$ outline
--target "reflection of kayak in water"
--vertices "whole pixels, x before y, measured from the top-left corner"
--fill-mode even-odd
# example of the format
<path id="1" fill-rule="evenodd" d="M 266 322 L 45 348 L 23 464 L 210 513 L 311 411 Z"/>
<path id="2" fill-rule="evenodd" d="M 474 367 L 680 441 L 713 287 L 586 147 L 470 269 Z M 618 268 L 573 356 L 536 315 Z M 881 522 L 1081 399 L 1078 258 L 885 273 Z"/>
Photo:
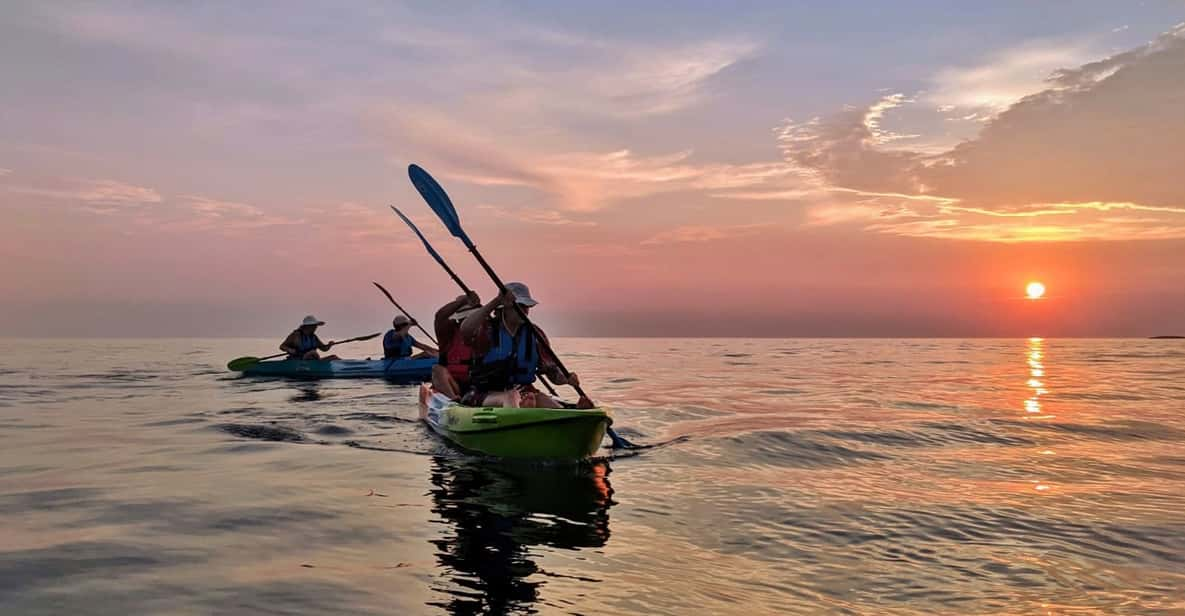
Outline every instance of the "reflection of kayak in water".
<path id="1" fill-rule="evenodd" d="M 431 484 L 432 511 L 443 525 L 443 533 L 429 541 L 434 545 L 442 574 L 431 586 L 440 596 L 428 604 L 454 614 L 533 613 L 545 603 L 547 583 L 557 577 L 574 577 L 583 573 L 575 562 L 563 558 L 552 561 L 546 572 L 538 561 L 544 552 L 563 552 L 602 547 L 610 540 L 609 511 L 613 505 L 608 462 L 598 462 L 582 465 L 492 465 L 470 458 L 436 457 L 432 463 Z"/>
<path id="2" fill-rule="evenodd" d="M 606 409 L 554 409 L 532 408 L 478 407 L 463 406 L 440 394 L 433 392 L 425 383 L 420 390 L 420 417 L 434 431 L 461 448 L 476 453 L 505 458 L 556 459 L 578 460 L 590 457 L 599 449 L 610 421 L 610 415 Z"/>
<path id="3" fill-rule="evenodd" d="M 437 363 L 437 358 L 428 358 L 377 360 L 290 360 L 262 361 L 255 363 L 244 369 L 243 373 L 249 376 L 268 376 L 319 379 L 324 378 L 380 378 L 407 383 L 421 382 L 431 377 L 431 367 Z"/>

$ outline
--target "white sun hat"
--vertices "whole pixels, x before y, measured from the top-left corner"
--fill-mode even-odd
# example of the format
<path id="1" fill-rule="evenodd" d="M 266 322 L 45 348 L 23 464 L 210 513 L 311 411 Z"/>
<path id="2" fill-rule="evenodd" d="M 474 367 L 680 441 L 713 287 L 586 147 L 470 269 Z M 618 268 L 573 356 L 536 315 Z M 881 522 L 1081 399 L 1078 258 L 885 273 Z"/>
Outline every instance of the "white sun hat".
<path id="1" fill-rule="evenodd" d="M 312 315 L 308 315 L 302 320 L 301 326 L 320 326 L 325 324 L 325 322 L 318 319 Z"/>

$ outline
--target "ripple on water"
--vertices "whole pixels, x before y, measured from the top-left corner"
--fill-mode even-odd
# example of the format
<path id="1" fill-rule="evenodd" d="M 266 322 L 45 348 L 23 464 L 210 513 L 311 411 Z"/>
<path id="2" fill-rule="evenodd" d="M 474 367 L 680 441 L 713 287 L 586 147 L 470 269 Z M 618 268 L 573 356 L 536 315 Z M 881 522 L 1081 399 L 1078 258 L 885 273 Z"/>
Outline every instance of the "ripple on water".
<path id="1" fill-rule="evenodd" d="M 732 460 L 737 464 L 754 464 L 806 468 L 813 468 L 883 461 L 891 459 L 890 455 L 846 446 L 827 438 L 817 438 L 803 432 L 761 431 L 713 440 L 720 456 Z"/>
<path id="2" fill-rule="evenodd" d="M 302 433 L 289 427 L 274 425 L 225 423 L 217 425 L 216 428 L 232 435 L 242 438 L 270 441 L 291 442 L 306 442 L 306 438 Z"/>

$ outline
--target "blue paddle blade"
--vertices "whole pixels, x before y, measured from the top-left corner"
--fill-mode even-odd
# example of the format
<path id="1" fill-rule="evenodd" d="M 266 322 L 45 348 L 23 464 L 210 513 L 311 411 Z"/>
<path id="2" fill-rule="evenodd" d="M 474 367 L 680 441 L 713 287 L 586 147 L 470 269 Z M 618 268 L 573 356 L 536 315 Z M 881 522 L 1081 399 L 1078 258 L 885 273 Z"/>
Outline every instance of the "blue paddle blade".
<path id="1" fill-rule="evenodd" d="M 439 184 L 427 171 L 415 164 L 410 164 L 408 170 L 409 176 L 414 186 L 452 235 L 462 240 L 466 247 L 472 249 L 474 246 L 462 228 L 456 210 L 444 189 Z"/>
<path id="2" fill-rule="evenodd" d="M 607 429 L 607 435 L 610 437 L 612 449 L 637 449 L 639 446 L 622 437 L 614 430 L 611 427 Z"/>
<path id="3" fill-rule="evenodd" d="M 395 213 L 409 226 L 422 242 L 429 253 L 438 263 L 444 264 L 442 257 L 438 254 L 420 231 L 415 224 L 402 213 L 398 208 L 391 206 Z"/>

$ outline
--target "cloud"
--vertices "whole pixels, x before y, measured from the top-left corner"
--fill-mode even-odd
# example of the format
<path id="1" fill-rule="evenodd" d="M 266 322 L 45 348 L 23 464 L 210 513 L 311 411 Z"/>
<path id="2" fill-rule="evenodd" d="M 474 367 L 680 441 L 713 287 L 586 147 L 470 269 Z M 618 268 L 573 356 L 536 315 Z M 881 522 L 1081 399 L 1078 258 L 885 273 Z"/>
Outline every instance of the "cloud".
<path id="1" fill-rule="evenodd" d="M 603 93 L 607 100 L 616 103 L 618 112 L 630 115 L 647 115 L 667 113 L 687 107 L 699 101 L 704 96 L 704 87 L 708 81 L 730 67 L 754 55 L 759 46 L 749 41 L 708 41 L 662 50 L 632 50 L 626 54 L 624 70 L 607 72 L 589 83 L 591 93 Z"/>
<path id="2" fill-rule="evenodd" d="M 401 148 L 418 152 L 417 159 L 439 176 L 491 187 L 526 187 L 548 195 L 558 209 L 574 212 L 588 212 L 601 210 L 623 201 L 659 194 L 686 191 L 711 191 L 715 197 L 730 197 L 732 192 L 756 189 L 785 190 L 802 186 L 805 170 L 780 161 L 735 164 L 696 162 L 691 150 L 649 155 L 641 155 L 628 148 L 601 152 L 579 151 L 554 151 L 549 147 L 501 137 L 480 125 L 464 124 L 431 110 L 412 110 L 402 107 L 381 112 L 378 120 L 393 142 Z"/>
<path id="3" fill-rule="evenodd" d="M 109 214 L 124 208 L 158 204 L 162 202 L 162 196 L 154 189 L 109 179 L 51 179 L 32 186 L 6 186 L 5 190 L 10 193 L 79 203 L 85 209 L 94 213 Z"/>
<path id="4" fill-rule="evenodd" d="M 1049 77 L 1056 70 L 1081 64 L 1098 55 L 1088 45 L 1081 43 L 1036 42 L 1003 51 L 989 57 L 976 66 L 952 67 L 939 71 L 932 80 L 924 99 L 949 112 L 959 110 L 985 110 L 993 112 L 1003 111 L 1027 95 L 1045 88 Z"/>
<path id="5" fill-rule="evenodd" d="M 0 177 L 3 177 L 9 175 L 13 173 L 13 169 L 4 168 L 0 168 Z"/>
<path id="6" fill-rule="evenodd" d="M 162 199 L 160 194 L 154 189 L 129 184 L 113 180 L 95 180 L 75 193 L 75 198 L 85 202 L 103 205 L 135 205 L 160 203 Z"/>
<path id="7" fill-rule="evenodd" d="M 912 170 L 917 153 L 880 149 L 876 147 L 886 142 L 878 136 L 880 116 L 894 103 L 903 99 L 900 94 L 883 98 L 867 108 L 848 108 L 827 118 L 815 118 L 805 122 L 786 121 L 777 131 L 776 138 L 785 159 L 807 175 L 830 185 L 859 190 L 890 191 L 905 193 L 918 193 L 921 187 Z"/>
<path id="8" fill-rule="evenodd" d="M 187 213 L 175 222 L 160 224 L 160 228 L 168 230 L 213 231 L 225 234 L 235 234 L 267 227 L 300 224 L 305 220 L 270 214 L 256 206 L 244 203 L 217 199 L 199 195 L 184 195 L 178 198 L 178 202 Z"/>
<path id="9" fill-rule="evenodd" d="M 441 28 L 420 22 L 382 30 L 378 37 L 404 54 L 422 58 L 426 69 L 450 75 L 450 83 L 467 84 L 480 94 L 481 107 L 465 109 L 470 113 L 483 112 L 495 120 L 519 114 L 597 116 L 615 119 L 641 119 L 687 109 L 711 95 L 711 81 L 730 68 L 761 53 L 762 46 L 758 41 L 741 37 L 715 37 L 689 41 L 673 41 L 657 35 L 640 39 L 615 39 L 545 26 L 514 18 L 484 15 L 482 24 L 472 23 L 463 15 Z M 484 35 L 477 38 L 460 30 L 468 26 L 482 29 Z"/>
<path id="10" fill-rule="evenodd" d="M 555 210 L 546 210 L 527 208 L 511 209 L 485 204 L 477 206 L 480 209 L 492 213 L 498 217 L 512 219 L 527 223 L 564 226 L 596 226 L 595 222 L 583 220 L 577 220 L 570 218 Z"/>
<path id="11" fill-rule="evenodd" d="M 696 243 L 709 242 L 746 236 L 756 233 L 772 226 L 768 224 L 745 224 L 747 225 L 724 226 L 686 225 L 658 233 L 653 236 L 642 241 L 642 245 L 655 245 L 681 243 Z"/>
<path id="12" fill-rule="evenodd" d="M 1185 237 L 1185 184 L 1178 179 L 1185 164 L 1185 26 L 1180 26 L 1144 46 L 1075 68 L 1055 70 L 1043 83 L 1043 89 L 1020 97 L 987 120 L 979 134 L 939 154 L 886 147 L 893 139 L 880 124 L 885 112 L 908 101 L 902 94 L 884 97 L 865 108 L 849 108 L 832 115 L 803 122 L 788 121 L 778 130 L 778 141 L 786 161 L 818 179 L 835 198 L 807 217 L 814 224 L 864 223 L 871 230 L 897 234 L 1008 241 L 1064 239 L 1135 239 Z M 1003 73 L 1011 74 L 1010 66 L 1023 63 L 1009 55 Z M 884 220 L 885 207 L 897 207 L 893 220 Z M 1047 217 L 1056 217 L 1058 224 L 1038 224 Z M 853 210 L 845 215 L 837 210 L 845 205 Z"/>

